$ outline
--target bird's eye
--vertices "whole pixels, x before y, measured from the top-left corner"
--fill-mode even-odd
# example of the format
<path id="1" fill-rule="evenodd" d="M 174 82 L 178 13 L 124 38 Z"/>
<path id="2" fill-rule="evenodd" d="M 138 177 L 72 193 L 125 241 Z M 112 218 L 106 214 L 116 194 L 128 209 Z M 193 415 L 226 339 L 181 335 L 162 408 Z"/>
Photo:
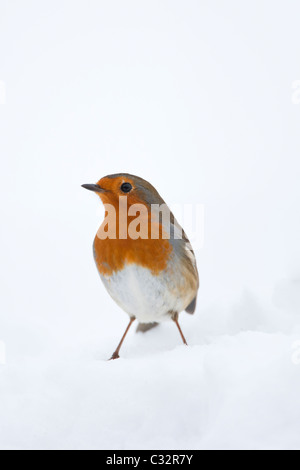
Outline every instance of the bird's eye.
<path id="1" fill-rule="evenodd" d="M 126 182 L 122 184 L 121 187 L 121 191 L 125 193 L 127 193 L 131 191 L 132 187 L 132 185 L 130 183 Z"/>

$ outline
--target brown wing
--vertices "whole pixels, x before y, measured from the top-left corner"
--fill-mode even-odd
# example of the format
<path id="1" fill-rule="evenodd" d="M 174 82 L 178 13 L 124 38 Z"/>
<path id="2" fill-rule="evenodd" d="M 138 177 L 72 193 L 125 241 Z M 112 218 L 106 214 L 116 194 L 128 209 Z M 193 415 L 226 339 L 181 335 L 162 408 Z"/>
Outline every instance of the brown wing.
<path id="1" fill-rule="evenodd" d="M 190 242 L 186 234 L 172 213 L 171 214 L 171 221 L 173 228 L 171 235 L 171 241 L 177 248 L 177 252 L 179 251 L 181 258 L 182 262 L 184 263 L 187 270 L 190 274 L 190 278 L 191 282 L 194 287 L 195 296 L 191 302 L 186 308 L 185 311 L 190 314 L 194 313 L 196 308 L 197 296 L 199 285 L 199 278 L 196 260 L 195 254 L 193 250 Z M 182 235 L 182 239 L 175 239 L 175 233 L 178 229 Z"/>

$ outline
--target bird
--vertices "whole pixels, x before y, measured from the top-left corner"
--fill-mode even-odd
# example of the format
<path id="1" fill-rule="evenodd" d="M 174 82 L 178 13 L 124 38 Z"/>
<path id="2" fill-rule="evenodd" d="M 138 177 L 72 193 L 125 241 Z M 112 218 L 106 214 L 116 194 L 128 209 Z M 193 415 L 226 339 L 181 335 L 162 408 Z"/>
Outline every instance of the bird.
<path id="1" fill-rule="evenodd" d="M 97 194 L 105 208 L 105 217 L 95 237 L 93 245 L 93 254 L 100 277 L 106 289 L 112 298 L 129 316 L 129 323 L 116 349 L 110 359 L 118 359 L 121 347 L 130 328 L 136 319 L 139 323 L 138 330 L 145 331 L 166 320 L 171 320 L 176 324 L 183 343 L 188 345 L 178 321 L 179 315 L 183 310 L 192 315 L 195 311 L 199 284 L 199 278 L 195 254 L 187 236 L 168 206 L 153 186 L 143 178 L 127 173 L 117 173 L 103 177 L 95 184 L 83 184 L 82 187 Z"/>

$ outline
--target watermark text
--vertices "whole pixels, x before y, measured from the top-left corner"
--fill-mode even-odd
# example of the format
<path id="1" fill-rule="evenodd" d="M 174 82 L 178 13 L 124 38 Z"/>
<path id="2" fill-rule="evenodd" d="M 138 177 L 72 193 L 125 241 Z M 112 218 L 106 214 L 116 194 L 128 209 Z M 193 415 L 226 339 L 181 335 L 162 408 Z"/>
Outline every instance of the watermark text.
<path id="1" fill-rule="evenodd" d="M 292 103 L 298 105 L 300 104 L 300 80 L 295 80 L 294 82 L 293 80 L 292 87 L 293 91 L 292 96 Z"/>
<path id="2" fill-rule="evenodd" d="M 291 360 L 294 365 L 300 365 L 300 340 L 296 340 L 292 345 L 292 348 L 294 352 L 292 354 Z"/>
<path id="3" fill-rule="evenodd" d="M 105 215 L 104 220 L 97 233 L 97 237 L 102 240 L 109 239 L 117 239 L 121 240 L 129 239 L 134 240 L 141 239 L 146 240 L 150 239 L 155 240 L 161 239 L 172 240 L 186 240 L 186 236 L 180 224 L 182 223 L 189 237 L 190 242 L 195 249 L 203 248 L 204 240 L 204 208 L 203 204 L 178 204 L 171 206 L 178 216 L 180 223 L 176 220 L 172 212 L 166 204 L 152 204 L 149 206 L 145 204 L 139 203 L 128 204 L 127 196 L 120 196 L 117 206 L 109 203 L 104 203 L 105 211 Z"/>

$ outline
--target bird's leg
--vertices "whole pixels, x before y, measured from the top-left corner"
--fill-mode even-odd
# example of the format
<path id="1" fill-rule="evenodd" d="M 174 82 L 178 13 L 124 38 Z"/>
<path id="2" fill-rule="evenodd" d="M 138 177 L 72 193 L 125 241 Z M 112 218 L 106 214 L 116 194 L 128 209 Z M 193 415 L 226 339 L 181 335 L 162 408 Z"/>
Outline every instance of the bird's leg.
<path id="1" fill-rule="evenodd" d="M 178 320 L 178 313 L 177 313 L 173 315 L 172 319 L 175 323 L 178 329 L 181 336 L 182 340 L 185 345 L 187 345 L 187 342 L 180 327 Z"/>
<path id="2" fill-rule="evenodd" d="M 110 360 L 113 360 L 119 358 L 119 352 L 125 338 L 132 324 L 135 320 L 135 317 L 131 317 L 130 320 L 130 321 L 120 342 L 117 348 L 111 357 Z"/>

